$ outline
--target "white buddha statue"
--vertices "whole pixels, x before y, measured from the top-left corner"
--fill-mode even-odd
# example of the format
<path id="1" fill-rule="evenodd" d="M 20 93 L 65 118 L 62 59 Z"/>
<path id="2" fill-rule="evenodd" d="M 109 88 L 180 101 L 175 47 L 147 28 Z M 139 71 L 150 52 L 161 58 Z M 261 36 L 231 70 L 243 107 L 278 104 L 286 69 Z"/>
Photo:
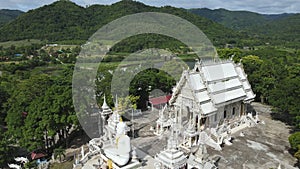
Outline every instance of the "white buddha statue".
<path id="1" fill-rule="evenodd" d="M 127 130 L 127 126 L 120 118 L 120 122 L 117 125 L 116 131 L 117 129 L 116 138 L 116 144 L 104 149 L 104 152 L 107 158 L 111 159 L 113 162 L 120 166 L 123 166 L 129 162 L 130 158 L 130 154 L 131 148 L 130 139 L 126 134 Z"/>

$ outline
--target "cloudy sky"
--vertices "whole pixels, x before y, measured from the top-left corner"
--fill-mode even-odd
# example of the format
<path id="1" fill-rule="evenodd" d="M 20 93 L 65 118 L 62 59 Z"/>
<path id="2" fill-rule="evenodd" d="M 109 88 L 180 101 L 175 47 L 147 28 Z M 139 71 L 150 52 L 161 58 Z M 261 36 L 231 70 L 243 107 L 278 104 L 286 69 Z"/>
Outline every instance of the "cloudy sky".
<path id="1" fill-rule="evenodd" d="M 246 10 L 261 13 L 269 14 L 288 13 L 300 13 L 300 0 L 138 0 L 146 4 L 154 6 L 163 6 L 168 5 L 177 7 L 190 8 L 201 8 L 205 7 L 207 8 L 214 9 L 223 8 L 231 10 Z M 53 2 L 56 0 L 0 0 L 0 9 L 17 9 L 25 11 L 39 7 Z M 119 1 L 117 0 L 71 0 L 78 4 L 84 6 L 92 4 L 109 4 Z"/>

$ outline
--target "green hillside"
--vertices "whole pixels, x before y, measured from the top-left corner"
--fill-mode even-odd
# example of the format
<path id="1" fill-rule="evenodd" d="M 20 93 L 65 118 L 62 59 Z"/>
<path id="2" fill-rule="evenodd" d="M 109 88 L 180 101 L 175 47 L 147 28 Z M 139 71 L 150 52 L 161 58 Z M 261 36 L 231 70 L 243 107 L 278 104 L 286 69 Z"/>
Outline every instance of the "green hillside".
<path id="1" fill-rule="evenodd" d="M 300 14 L 295 14 L 282 18 L 276 19 L 259 26 L 253 28 L 252 30 L 253 32 L 256 30 L 258 34 L 262 34 L 265 35 L 276 42 L 281 40 L 286 42 L 286 45 L 289 46 L 294 44 L 300 44 Z"/>
<path id="2" fill-rule="evenodd" d="M 259 41 L 273 45 L 284 45 L 282 46 L 297 48 L 300 44 L 299 32 L 300 28 L 300 14 L 276 14 L 272 15 L 260 14 L 252 12 L 246 11 L 231 11 L 224 9 L 219 9 L 213 10 L 205 8 L 200 9 L 189 9 L 190 12 L 209 19 L 223 25 L 228 28 L 236 30 L 240 32 L 246 33 L 252 37 L 259 39 Z"/>
<path id="3" fill-rule="evenodd" d="M 261 14 L 253 12 L 245 11 L 232 11 L 224 9 L 217 9 L 213 10 L 205 8 L 201 8 L 199 9 L 191 9 L 189 10 L 190 12 L 206 18 L 210 19 L 223 25 L 229 28 L 236 30 L 251 30 L 256 27 L 259 26 L 266 24 L 266 23 L 286 18 L 294 14 L 271 14 L 269 15 L 265 14 Z"/>
<path id="4" fill-rule="evenodd" d="M 60 1 L 49 5 L 44 6 L 35 10 L 31 10 L 19 17 L 15 20 L 3 26 L 0 30 L 1 31 L 0 36 L 1 41 L 15 40 L 30 39 L 38 39 L 43 40 L 47 39 L 51 40 L 66 39 L 70 39 L 70 35 L 72 35 L 72 38 L 79 38 L 83 32 L 83 28 L 85 17 L 81 16 L 84 12 L 84 8 L 80 7 L 73 3 L 64 1 Z"/>
<path id="5" fill-rule="evenodd" d="M 15 19 L 20 15 L 24 13 L 24 12 L 17 10 L 1 9 L 0 12 L 0 27 L 9 22 Z"/>
<path id="6" fill-rule="evenodd" d="M 190 9 L 189 11 L 198 15 L 205 17 L 221 24 L 229 28 L 240 30 L 248 29 L 250 27 L 254 25 L 259 25 L 265 23 L 267 19 L 262 15 L 256 13 L 245 11 L 231 11 L 224 9 L 219 9 L 213 10 L 205 8 L 201 9 Z"/>
<path id="7" fill-rule="evenodd" d="M 196 15 L 188 12 L 186 10 L 172 7 L 166 7 L 158 8 L 145 5 L 139 2 L 131 1 L 121 1 L 111 5 L 93 5 L 86 8 L 79 6 L 71 1 L 58 1 L 48 5 L 47 5 L 37 9 L 31 10 L 9 23 L 0 28 L 0 41 L 31 39 L 47 40 L 53 42 L 67 40 L 86 40 L 97 30 L 102 26 L 122 16 L 140 12 L 149 12 L 151 11 L 168 13 L 176 15 L 186 19 L 198 26 L 203 32 L 207 34 L 209 38 L 218 44 L 224 44 L 228 39 L 237 38 L 237 34 L 233 31 L 208 19 Z"/>

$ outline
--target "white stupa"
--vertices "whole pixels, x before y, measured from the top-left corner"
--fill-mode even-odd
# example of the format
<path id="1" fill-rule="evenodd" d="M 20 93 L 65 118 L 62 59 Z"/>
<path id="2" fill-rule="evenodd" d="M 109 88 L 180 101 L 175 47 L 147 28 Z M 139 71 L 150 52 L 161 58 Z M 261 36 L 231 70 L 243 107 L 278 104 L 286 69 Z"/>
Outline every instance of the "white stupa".
<path id="1" fill-rule="evenodd" d="M 179 169 L 187 166 L 187 158 L 185 154 L 181 151 L 177 149 L 177 141 L 174 137 L 173 130 L 170 139 L 168 140 L 167 149 L 162 151 L 158 154 L 155 157 L 155 158 L 158 162 L 162 168 L 175 169 Z"/>
<path id="2" fill-rule="evenodd" d="M 110 115 L 111 113 L 112 115 L 112 110 L 110 108 L 107 104 L 106 100 L 106 96 L 104 94 L 104 102 L 103 102 L 101 115 L 102 117 L 106 117 Z"/>
<path id="3" fill-rule="evenodd" d="M 116 109 L 113 112 L 111 116 L 108 118 L 107 123 L 108 121 L 108 125 L 107 127 L 110 132 L 113 136 L 116 135 L 117 131 L 116 132 L 117 128 L 117 125 L 119 122 L 120 117 L 118 109 L 118 101 L 117 99 L 115 105 Z"/>

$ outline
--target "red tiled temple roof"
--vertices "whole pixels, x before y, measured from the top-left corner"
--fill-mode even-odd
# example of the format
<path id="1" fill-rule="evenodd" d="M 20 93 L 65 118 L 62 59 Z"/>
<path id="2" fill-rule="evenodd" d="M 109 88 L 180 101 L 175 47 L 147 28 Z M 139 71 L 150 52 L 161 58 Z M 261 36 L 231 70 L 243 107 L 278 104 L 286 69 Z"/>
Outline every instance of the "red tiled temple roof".
<path id="1" fill-rule="evenodd" d="M 149 101 L 152 105 L 157 105 L 161 104 L 166 103 L 170 100 L 172 95 L 165 95 L 167 96 L 163 96 L 152 98 L 150 98 Z"/>

